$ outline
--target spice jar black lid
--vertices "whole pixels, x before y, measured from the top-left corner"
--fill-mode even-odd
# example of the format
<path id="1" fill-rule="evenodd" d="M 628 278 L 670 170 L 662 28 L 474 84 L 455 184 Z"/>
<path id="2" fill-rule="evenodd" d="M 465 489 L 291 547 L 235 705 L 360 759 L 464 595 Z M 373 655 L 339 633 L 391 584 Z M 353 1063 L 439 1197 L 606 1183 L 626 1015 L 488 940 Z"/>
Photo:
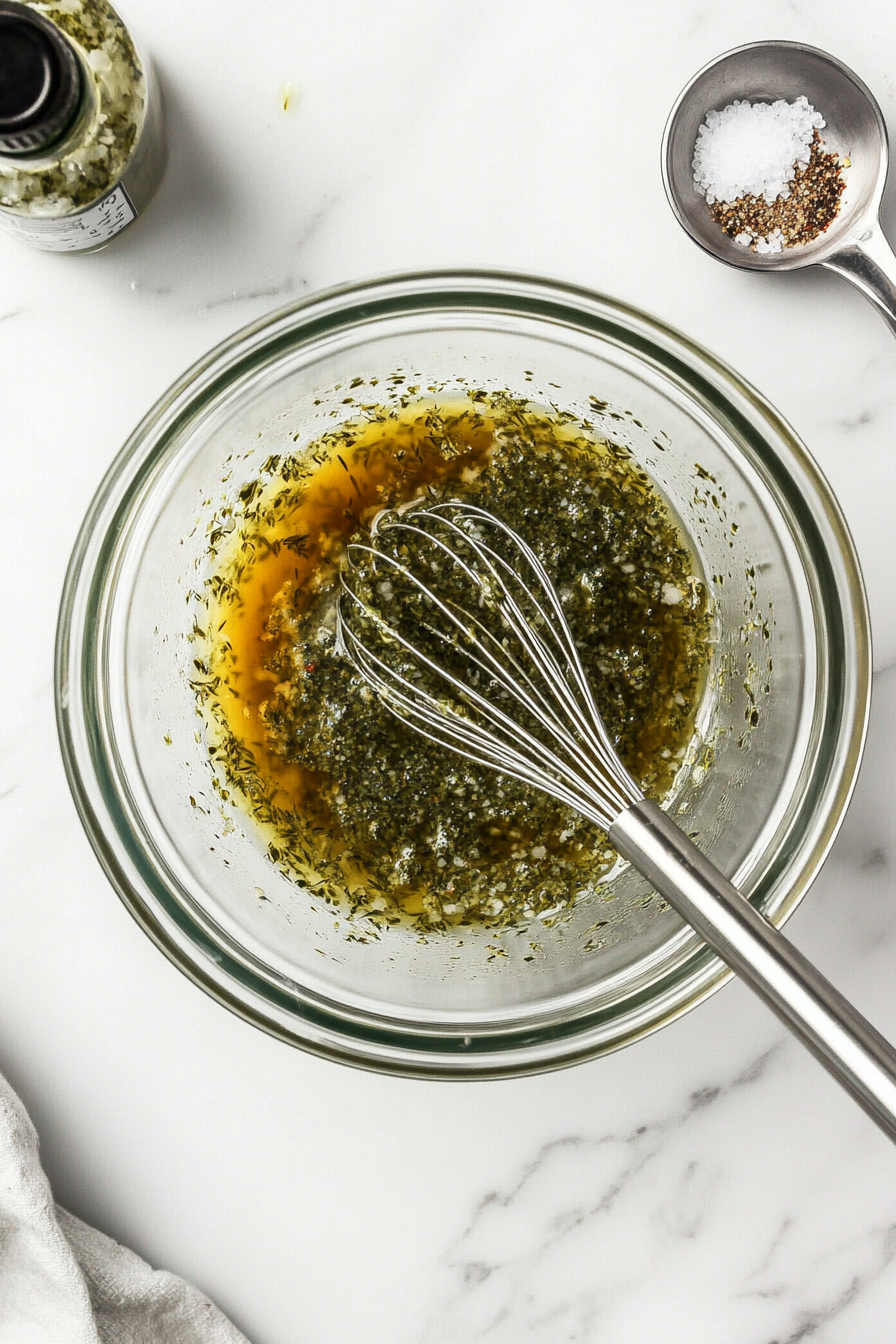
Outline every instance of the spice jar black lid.
<path id="1" fill-rule="evenodd" d="M 31 153 L 41 150 L 57 139 L 70 123 L 79 103 L 81 88 L 79 63 L 67 39 L 54 25 L 16 0 L 0 0 L 0 153 L 14 154 Z"/>

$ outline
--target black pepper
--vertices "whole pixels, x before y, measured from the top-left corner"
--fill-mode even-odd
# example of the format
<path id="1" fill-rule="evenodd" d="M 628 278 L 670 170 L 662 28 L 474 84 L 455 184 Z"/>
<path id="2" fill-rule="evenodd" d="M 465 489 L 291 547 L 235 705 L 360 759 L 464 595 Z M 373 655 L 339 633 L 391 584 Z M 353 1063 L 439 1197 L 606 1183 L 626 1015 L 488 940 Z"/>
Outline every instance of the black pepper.
<path id="1" fill-rule="evenodd" d="M 763 240 L 777 238 L 782 249 L 804 245 L 825 232 L 839 211 L 841 197 L 846 185 L 841 170 L 849 165 L 849 161 L 825 150 L 816 129 L 806 167 L 796 167 L 787 197 L 778 197 L 770 203 L 763 196 L 745 195 L 732 202 L 716 201 L 709 205 L 710 213 L 727 235 L 740 241 L 750 240 L 747 245 L 755 252 Z"/>

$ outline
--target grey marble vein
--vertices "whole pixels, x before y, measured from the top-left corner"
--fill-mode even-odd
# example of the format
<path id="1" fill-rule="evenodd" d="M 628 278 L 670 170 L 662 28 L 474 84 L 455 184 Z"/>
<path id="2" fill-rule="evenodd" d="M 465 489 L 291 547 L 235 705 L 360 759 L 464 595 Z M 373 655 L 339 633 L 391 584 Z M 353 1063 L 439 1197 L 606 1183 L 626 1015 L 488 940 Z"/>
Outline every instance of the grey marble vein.
<path id="1" fill-rule="evenodd" d="M 844 1315 L 896 1260 L 896 1222 L 882 1230 L 876 1230 L 869 1235 L 872 1250 L 876 1252 L 874 1263 L 865 1271 L 853 1274 L 843 1288 L 828 1296 L 823 1295 L 811 1305 L 802 1305 L 794 1313 L 795 1321 L 788 1334 L 768 1339 L 767 1344 L 797 1344 L 815 1335 L 825 1327 Z"/>
<path id="2" fill-rule="evenodd" d="M 534 1338 L 587 1339 L 613 1298 L 630 1290 L 625 1283 L 576 1289 L 575 1333 L 554 1335 L 553 1330 L 569 1330 L 570 1302 L 558 1302 L 546 1310 L 526 1294 L 531 1278 L 567 1256 L 578 1263 L 586 1253 L 583 1248 L 599 1242 L 621 1215 L 620 1202 L 628 1199 L 628 1209 L 646 1199 L 651 1208 L 652 1236 L 660 1240 L 692 1242 L 700 1237 L 722 1175 L 717 1166 L 689 1155 L 672 1174 L 663 1172 L 666 1197 L 660 1200 L 652 1193 L 645 1173 L 670 1161 L 669 1141 L 684 1142 L 689 1129 L 729 1098 L 765 1078 L 781 1047 L 776 1044 L 759 1054 L 729 1078 L 694 1090 L 679 1105 L 652 1121 L 627 1131 L 599 1134 L 571 1133 L 542 1144 L 508 1188 L 492 1190 L 480 1200 L 464 1230 L 446 1252 L 442 1264 L 455 1283 L 420 1335 L 421 1344 L 438 1344 L 448 1340 L 501 1338 L 516 1339 L 524 1330 Z M 538 1302 L 544 1304 L 551 1294 L 539 1293 Z"/>
<path id="3" fill-rule="evenodd" d="M 290 293 L 295 287 L 294 277 L 290 275 L 276 285 L 245 290 L 232 290 L 230 294 L 212 300 L 203 305 L 205 309 L 209 311 L 234 303 L 239 303 L 267 297 L 275 297 Z"/>
<path id="4" fill-rule="evenodd" d="M 751 1273 L 749 1278 L 758 1278 L 767 1273 L 775 1262 L 777 1254 L 784 1243 L 794 1224 L 792 1216 L 786 1216 L 776 1230 L 767 1250 L 761 1261 Z M 778 1287 L 749 1290 L 744 1294 L 748 1296 L 751 1291 L 760 1296 L 778 1295 L 784 1288 Z"/>
<path id="5" fill-rule="evenodd" d="M 296 241 L 296 250 L 300 252 L 319 234 L 322 227 L 339 203 L 342 197 L 342 193 L 327 200 L 309 217 L 299 234 Z"/>

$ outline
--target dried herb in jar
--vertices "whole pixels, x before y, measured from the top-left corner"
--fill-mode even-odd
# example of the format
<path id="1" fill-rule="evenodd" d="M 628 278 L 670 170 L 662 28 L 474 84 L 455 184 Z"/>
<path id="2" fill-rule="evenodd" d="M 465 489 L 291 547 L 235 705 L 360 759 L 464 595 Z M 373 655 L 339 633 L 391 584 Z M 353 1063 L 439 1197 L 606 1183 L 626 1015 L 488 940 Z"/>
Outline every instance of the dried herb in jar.
<path id="1" fill-rule="evenodd" d="M 0 0 L 0 55 L 4 77 L 0 105 L 0 228 L 35 247 L 53 251 L 87 251 L 103 246 L 141 213 L 153 196 L 165 167 L 165 144 L 160 101 L 151 66 L 141 58 L 131 34 L 107 0 Z"/>

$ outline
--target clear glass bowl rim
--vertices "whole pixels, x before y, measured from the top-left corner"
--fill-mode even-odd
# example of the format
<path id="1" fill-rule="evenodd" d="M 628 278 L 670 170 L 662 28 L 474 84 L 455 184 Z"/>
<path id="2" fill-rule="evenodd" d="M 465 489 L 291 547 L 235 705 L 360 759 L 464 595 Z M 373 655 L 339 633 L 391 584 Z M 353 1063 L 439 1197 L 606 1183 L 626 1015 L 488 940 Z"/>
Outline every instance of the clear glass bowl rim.
<path id="1" fill-rule="evenodd" d="M 546 1071 L 621 1048 L 678 1018 L 722 986 L 733 973 L 705 946 L 680 969 L 630 1000 L 625 1016 L 614 1031 L 600 1011 L 544 1027 L 462 1040 L 428 1028 L 417 1033 L 386 1019 L 378 1026 L 292 998 L 223 954 L 163 887 L 127 825 L 106 754 L 98 706 L 108 669 L 97 667 L 90 637 L 109 599 L 109 563 L 116 547 L 117 521 L 126 515 L 170 437 L 237 378 L 286 347 L 305 346 L 378 316 L 439 310 L 515 313 L 618 338 L 673 372 L 707 403 L 733 418 L 771 475 L 812 547 L 826 604 L 842 614 L 842 648 L 828 650 L 833 679 L 828 701 L 841 697 L 839 731 L 830 733 L 816 808 L 799 842 L 799 861 L 784 889 L 774 890 L 773 875 L 751 897 L 780 927 L 809 888 L 836 837 L 858 775 L 870 708 L 871 640 L 866 597 L 854 546 L 841 510 L 823 475 L 794 432 L 767 401 L 723 362 L 667 324 L 613 298 L 569 284 L 507 272 L 461 270 L 402 274 L 332 287 L 267 314 L 217 345 L 173 383 L 133 431 L 107 472 L 85 517 L 73 551 L 62 595 L 56 645 L 55 691 L 58 732 L 68 780 L 82 824 L 112 885 L 143 930 L 182 972 L 236 1015 L 285 1041 L 330 1059 L 383 1072 L 428 1078 L 483 1079 Z M 827 532 L 833 555 L 823 545 L 820 528 Z M 772 456 L 762 430 L 776 441 Z"/>

